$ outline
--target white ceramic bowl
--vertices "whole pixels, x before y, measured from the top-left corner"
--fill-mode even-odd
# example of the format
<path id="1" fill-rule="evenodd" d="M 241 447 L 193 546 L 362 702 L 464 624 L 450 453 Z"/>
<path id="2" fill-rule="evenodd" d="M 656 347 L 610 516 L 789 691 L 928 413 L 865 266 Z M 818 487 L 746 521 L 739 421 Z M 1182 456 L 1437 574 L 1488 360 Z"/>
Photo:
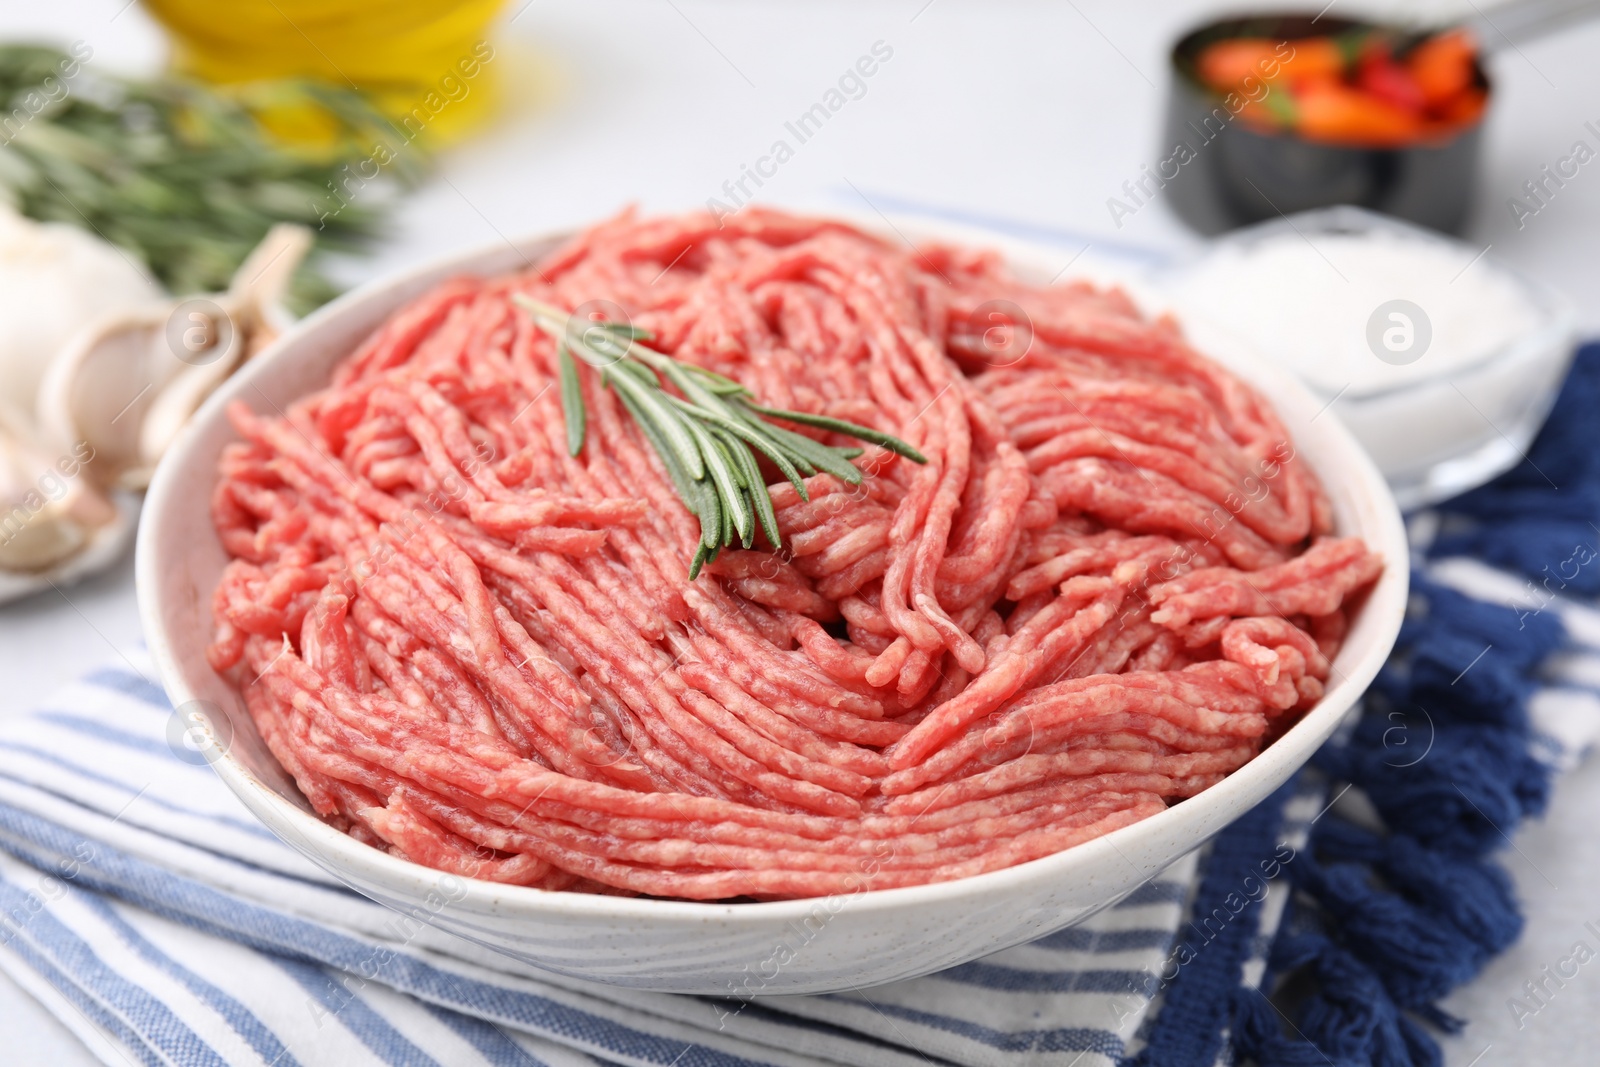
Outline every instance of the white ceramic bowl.
<path id="1" fill-rule="evenodd" d="M 210 522 L 208 501 L 220 450 L 236 437 L 222 411 L 233 400 L 266 413 L 325 383 L 333 366 L 391 313 L 450 274 L 505 272 L 541 255 L 559 238 L 540 237 L 452 258 L 358 290 L 325 307 L 276 342 L 212 396 L 162 462 L 149 491 L 137 552 L 137 585 L 147 638 L 174 706 L 205 701 L 221 752 L 213 765 L 231 790 L 270 828 L 334 876 L 375 900 L 539 968 L 616 985 L 693 994 L 795 994 L 846 990 L 930 973 L 1068 927 L 1117 900 L 1216 833 L 1285 782 L 1333 732 L 1384 662 L 1398 631 L 1407 592 L 1408 564 L 1402 521 L 1382 477 L 1345 428 L 1298 382 L 1218 338 L 1195 337 L 1202 350 L 1243 373 L 1273 401 L 1303 454 L 1327 483 L 1340 532 L 1362 536 L 1386 561 L 1385 572 L 1357 615 L 1322 702 L 1257 758 L 1216 786 L 1142 822 L 1055 855 L 980 876 L 936 884 L 810 900 L 731 904 L 681 902 L 544 891 L 468 880 L 461 898 L 441 903 L 439 873 L 361 844 L 318 819 L 261 743 L 233 685 L 211 671 L 203 654 L 212 626 L 209 603 L 226 558 Z M 917 240 L 936 237 L 1000 248 L 1019 272 L 1046 281 L 1059 270 L 1062 256 L 973 230 L 906 223 L 895 228 Z"/>

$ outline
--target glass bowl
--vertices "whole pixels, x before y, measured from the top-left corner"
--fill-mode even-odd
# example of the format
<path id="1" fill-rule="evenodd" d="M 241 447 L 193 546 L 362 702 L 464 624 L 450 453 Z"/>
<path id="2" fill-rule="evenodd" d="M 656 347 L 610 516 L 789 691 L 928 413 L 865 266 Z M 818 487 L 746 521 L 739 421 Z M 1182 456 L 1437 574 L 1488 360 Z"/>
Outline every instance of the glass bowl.
<path id="1" fill-rule="evenodd" d="M 1353 433 L 1377 464 L 1404 510 L 1425 506 L 1484 483 L 1520 462 L 1548 414 L 1576 351 L 1577 314 L 1567 299 L 1494 261 L 1485 250 L 1361 208 L 1344 206 L 1299 213 L 1240 230 L 1210 243 L 1202 253 L 1160 271 L 1152 281 L 1186 322 L 1205 321 L 1242 339 L 1271 361 L 1286 363 Z M 1284 295 L 1297 282 L 1281 281 L 1277 292 L 1260 291 L 1258 299 L 1237 287 L 1250 284 L 1242 273 L 1230 276 L 1230 261 L 1269 242 L 1304 242 L 1321 253 L 1349 247 L 1350 238 L 1384 242 L 1415 242 L 1460 266 L 1448 280 L 1420 279 L 1383 290 L 1367 285 L 1362 299 L 1349 300 L 1350 313 L 1328 312 L 1331 301 L 1347 299 L 1340 287 L 1365 283 L 1327 256 L 1326 282 Z M 1453 358 L 1438 347 L 1442 338 L 1474 338 L 1473 316 L 1483 316 L 1485 308 L 1462 304 L 1456 285 L 1471 272 L 1491 272 L 1493 280 L 1484 292 L 1520 305 L 1515 322 L 1507 321 L 1504 339 Z M 1284 356 L 1287 347 L 1296 344 L 1323 348 L 1326 358 Z M 1388 351 L 1391 340 L 1399 347 L 1420 342 L 1421 352 Z M 1336 317 L 1333 336 L 1314 332 Z"/>

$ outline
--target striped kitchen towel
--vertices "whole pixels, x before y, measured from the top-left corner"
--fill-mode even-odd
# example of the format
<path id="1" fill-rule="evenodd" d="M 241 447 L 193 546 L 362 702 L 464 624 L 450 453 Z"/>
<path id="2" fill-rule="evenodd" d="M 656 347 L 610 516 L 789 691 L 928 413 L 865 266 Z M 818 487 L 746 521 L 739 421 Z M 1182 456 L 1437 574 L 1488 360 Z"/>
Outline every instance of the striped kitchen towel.
<path id="1" fill-rule="evenodd" d="M 141 653 L 91 674 L 46 707 L 0 729 L 0 964 L 112 1064 L 490 1064 L 551 1063 L 704 1064 L 1105 1065 L 1126 1053 L 1182 917 L 1198 860 L 1190 856 L 1086 924 L 930 977 L 842 995 L 726 1000 L 626 991 L 539 972 L 378 905 L 341 886 L 263 829 L 184 742 L 185 735 Z"/>
<path id="2" fill-rule="evenodd" d="M 619 990 L 535 971 L 376 904 L 342 887 L 259 826 L 193 751 L 140 654 L 76 683 L 46 708 L 0 727 L 0 965 L 110 1063 L 191 1064 L 777 1064 L 1100 1065 L 1135 1057 L 1152 1064 L 1211 1063 L 1190 1047 L 1229 1048 L 1237 990 L 1260 986 L 1268 970 L 1268 948 L 1289 896 L 1285 886 L 1330 805 L 1326 778 L 1304 775 L 1223 834 L 1203 863 L 1192 855 L 1083 925 L 930 977 L 837 996 L 762 998 L 748 1003 Z M 1533 737 L 1544 760 L 1569 762 L 1600 725 L 1600 615 L 1572 603 L 1558 608 L 1581 641 L 1563 653 L 1558 682 L 1532 693 Z M 1470 572 L 1457 562 L 1447 577 L 1495 596 L 1503 574 Z M 1340 791 L 1333 818 L 1352 800 Z"/>
<path id="3" fill-rule="evenodd" d="M 1259 987 L 1268 974 L 1268 952 L 1309 836 L 1349 807 L 1353 794 L 1329 790 L 1325 776 L 1303 775 L 1223 834 L 1203 861 L 1192 855 L 1082 925 L 927 978 L 835 996 L 761 998 L 747 1002 L 625 991 L 538 972 L 367 900 L 335 882 L 257 824 L 192 750 L 140 653 L 93 673 L 45 708 L 0 726 L 0 965 L 110 1064 L 547 1064 L 1002 1065 L 1208 1064 L 1230 1046 L 1238 991 Z M 1531 695 L 1533 742 L 1546 761 L 1569 763 L 1600 725 L 1600 614 L 1567 603 L 1558 608 L 1580 640 L 1560 657 L 1560 677 Z M 1495 595 L 1505 575 L 1472 573 L 1458 562 L 1449 579 Z"/>

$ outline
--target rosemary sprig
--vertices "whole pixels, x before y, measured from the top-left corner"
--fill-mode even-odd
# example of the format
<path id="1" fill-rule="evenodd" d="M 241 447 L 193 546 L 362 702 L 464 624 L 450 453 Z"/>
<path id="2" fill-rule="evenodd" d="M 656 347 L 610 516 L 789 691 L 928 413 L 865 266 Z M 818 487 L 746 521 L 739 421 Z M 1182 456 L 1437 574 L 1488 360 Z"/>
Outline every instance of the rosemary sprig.
<path id="1" fill-rule="evenodd" d="M 179 295 L 221 291 L 255 245 L 279 221 L 305 224 L 317 232 L 313 257 L 296 272 L 289 298 L 294 310 L 306 313 L 340 291 L 322 269 L 325 254 L 360 251 L 383 231 L 398 188 L 416 184 L 426 161 L 419 144 L 408 146 L 382 116 L 356 91 L 304 81 L 260 82 L 223 91 L 177 77 L 128 78 L 96 70 L 51 47 L 3 43 L 0 53 L 0 198 L 28 217 L 86 228 L 137 256 L 169 291 Z M 330 142 L 318 148 L 278 144 L 262 123 L 272 112 L 314 108 L 328 117 Z"/>
<path id="2" fill-rule="evenodd" d="M 771 417 L 848 436 L 885 448 L 918 463 L 928 462 L 917 450 L 897 437 L 843 420 L 760 405 L 740 383 L 709 370 L 677 360 L 641 343 L 653 339 L 649 332 L 624 323 L 578 321 L 561 309 L 518 293 L 512 299 L 531 313 L 534 323 L 556 340 L 558 372 L 569 454 L 577 456 L 584 446 L 587 418 L 574 355 L 600 372 L 602 385 L 611 387 L 662 461 L 681 499 L 700 522 L 700 539 L 688 572 L 691 580 L 727 546 L 752 547 L 757 526 L 775 550 L 782 547 L 774 506 L 757 458 L 764 455 L 806 501 L 810 498 L 803 479 L 822 471 L 853 485 L 862 483 L 862 471 L 850 461 L 862 454 L 862 449 L 833 447 L 768 421 Z M 666 392 L 662 378 L 678 392 Z"/>

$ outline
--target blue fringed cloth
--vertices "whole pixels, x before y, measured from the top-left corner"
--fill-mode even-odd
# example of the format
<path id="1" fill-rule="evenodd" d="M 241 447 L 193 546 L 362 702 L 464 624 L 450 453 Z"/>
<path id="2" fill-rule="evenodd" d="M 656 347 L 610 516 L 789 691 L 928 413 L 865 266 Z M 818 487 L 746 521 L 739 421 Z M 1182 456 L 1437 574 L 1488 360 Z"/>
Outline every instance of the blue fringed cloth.
<path id="1" fill-rule="evenodd" d="M 1267 1067 L 1314 1064 L 1437 1065 L 1443 1060 L 1429 1029 L 1452 1032 L 1464 1025 L 1436 1005 L 1519 937 L 1523 919 L 1498 858 L 1521 822 L 1544 811 L 1553 776 L 1582 758 L 1600 732 L 1600 614 L 1584 603 L 1600 593 L 1600 452 L 1593 433 L 1593 412 L 1600 407 L 1600 343 L 1582 348 L 1550 419 L 1524 461 L 1501 478 L 1410 520 L 1415 556 L 1410 610 L 1395 651 L 1367 696 L 1356 727 L 1321 750 L 1299 780 L 1220 835 L 1203 870 L 1193 913 L 1205 917 L 1218 894 L 1235 891 L 1261 859 L 1292 848 L 1283 873 L 1293 892 L 1275 909 L 1253 903 L 1212 943 L 1188 920 L 1177 945 L 1191 944 L 1198 965 L 1179 968 L 1137 1036 L 1131 1062 L 1151 1067 L 1251 1063 Z M 1308 827 L 1296 823 L 1289 799 L 1296 789 L 1328 796 L 1327 805 Z M 1248 941 L 1259 965 L 1231 965 Z"/>
<path id="2" fill-rule="evenodd" d="M 880 1065 L 990 1067 L 1208 1067 L 1224 1063 L 1429 1065 L 1441 1062 L 1433 1034 L 1462 1026 L 1436 1005 L 1518 937 L 1522 919 L 1497 855 L 1521 821 L 1544 809 L 1553 775 L 1577 759 L 1600 730 L 1600 615 L 1580 602 L 1600 592 L 1600 450 L 1589 448 L 1589 414 L 1600 405 L 1600 344 L 1583 350 L 1548 426 L 1523 467 L 1414 521 L 1414 601 L 1397 649 L 1366 699 L 1363 714 L 1274 796 L 1115 907 L 1070 930 L 925 978 L 841 996 L 715 1000 L 624 991 L 535 973 L 375 904 L 334 883 L 258 826 L 202 763 L 173 743 L 175 719 L 139 655 L 90 675 L 49 707 L 0 726 L 0 965 L 108 1063 L 189 1066 L 631 1064 L 660 1067 Z"/>

